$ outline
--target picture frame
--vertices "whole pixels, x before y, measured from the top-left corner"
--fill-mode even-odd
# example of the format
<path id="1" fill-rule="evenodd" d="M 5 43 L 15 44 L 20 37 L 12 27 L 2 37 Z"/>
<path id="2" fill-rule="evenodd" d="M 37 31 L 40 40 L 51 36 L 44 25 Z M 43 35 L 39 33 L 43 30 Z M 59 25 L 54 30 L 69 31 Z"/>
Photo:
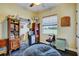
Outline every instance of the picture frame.
<path id="1" fill-rule="evenodd" d="M 65 16 L 61 18 L 61 27 L 69 27 L 70 25 L 70 16 Z"/>

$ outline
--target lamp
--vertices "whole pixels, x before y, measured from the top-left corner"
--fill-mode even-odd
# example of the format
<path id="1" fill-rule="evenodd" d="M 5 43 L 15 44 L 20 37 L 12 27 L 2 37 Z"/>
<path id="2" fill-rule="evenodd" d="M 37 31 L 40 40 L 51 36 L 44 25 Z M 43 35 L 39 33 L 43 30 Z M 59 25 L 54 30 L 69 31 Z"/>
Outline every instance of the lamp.
<path id="1" fill-rule="evenodd" d="M 40 5 L 42 3 L 33 3 L 36 5 Z"/>
<path id="2" fill-rule="evenodd" d="M 42 4 L 40 3 L 33 3 L 29 6 L 31 7 L 36 6 Z"/>

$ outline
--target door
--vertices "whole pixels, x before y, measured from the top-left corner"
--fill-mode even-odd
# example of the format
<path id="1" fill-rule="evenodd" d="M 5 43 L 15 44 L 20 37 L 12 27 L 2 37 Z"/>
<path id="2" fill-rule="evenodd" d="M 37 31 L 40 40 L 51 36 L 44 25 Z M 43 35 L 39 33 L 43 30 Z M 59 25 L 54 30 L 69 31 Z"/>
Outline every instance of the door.
<path id="1" fill-rule="evenodd" d="M 79 4 L 77 4 L 77 52 L 79 56 Z"/>

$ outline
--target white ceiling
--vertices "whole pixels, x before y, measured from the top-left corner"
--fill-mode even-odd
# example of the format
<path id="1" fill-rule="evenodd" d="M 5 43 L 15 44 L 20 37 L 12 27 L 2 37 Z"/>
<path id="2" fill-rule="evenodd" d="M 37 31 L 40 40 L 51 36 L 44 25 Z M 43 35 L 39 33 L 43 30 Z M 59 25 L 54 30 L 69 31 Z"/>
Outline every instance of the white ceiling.
<path id="1" fill-rule="evenodd" d="M 43 11 L 48 9 L 53 8 L 59 5 L 60 4 L 52 3 L 41 3 L 41 4 L 36 6 L 30 7 L 31 3 L 19 3 L 21 4 L 17 4 L 21 7 L 35 12 Z"/>

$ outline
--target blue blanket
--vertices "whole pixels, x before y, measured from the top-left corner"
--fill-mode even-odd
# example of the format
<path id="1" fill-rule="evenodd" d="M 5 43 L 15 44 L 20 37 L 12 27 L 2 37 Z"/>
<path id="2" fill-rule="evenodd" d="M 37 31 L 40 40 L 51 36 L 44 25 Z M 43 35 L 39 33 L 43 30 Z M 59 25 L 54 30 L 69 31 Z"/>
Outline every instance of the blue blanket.
<path id="1" fill-rule="evenodd" d="M 20 47 L 22 47 L 19 51 L 15 52 L 16 53 L 12 55 L 15 56 L 60 56 L 60 54 L 57 50 L 50 46 L 45 44 L 35 44 L 27 48 L 26 46 L 28 45 L 24 45 Z M 23 46 L 24 46 L 24 47 L 23 48 Z M 26 47 L 26 48 L 25 49 L 25 47 Z"/>

